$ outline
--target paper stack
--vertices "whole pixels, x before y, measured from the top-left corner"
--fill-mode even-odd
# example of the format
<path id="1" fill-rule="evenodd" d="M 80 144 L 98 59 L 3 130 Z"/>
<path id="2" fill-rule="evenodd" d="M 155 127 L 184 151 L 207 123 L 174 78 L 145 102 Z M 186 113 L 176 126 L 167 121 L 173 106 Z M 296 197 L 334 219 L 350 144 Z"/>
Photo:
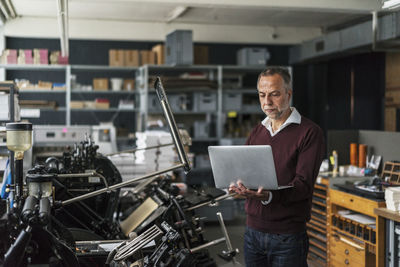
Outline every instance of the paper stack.
<path id="1" fill-rule="evenodd" d="M 164 144 L 171 144 L 171 145 L 162 147 L 145 150 L 139 150 L 134 153 L 114 155 L 109 158 L 118 169 L 124 181 L 147 174 L 172 167 L 174 164 L 174 160 L 176 156 L 171 136 L 169 132 L 161 131 L 148 131 L 143 133 L 139 132 L 135 134 L 137 139 L 136 144 L 137 148 L 143 148 L 157 146 Z"/>
<path id="2" fill-rule="evenodd" d="M 399 211 L 400 209 L 400 187 L 390 187 L 385 189 L 385 197 L 387 209 L 394 211 Z"/>
<path id="3" fill-rule="evenodd" d="M 148 131 L 136 134 L 137 140 L 136 142 L 137 148 L 152 147 L 166 144 L 170 144 L 172 145 L 146 150 L 140 150 L 135 153 L 136 161 L 137 164 L 146 164 L 146 172 L 152 172 L 165 169 L 173 166 L 175 154 L 174 149 L 172 138 L 169 132 L 161 131 Z"/>

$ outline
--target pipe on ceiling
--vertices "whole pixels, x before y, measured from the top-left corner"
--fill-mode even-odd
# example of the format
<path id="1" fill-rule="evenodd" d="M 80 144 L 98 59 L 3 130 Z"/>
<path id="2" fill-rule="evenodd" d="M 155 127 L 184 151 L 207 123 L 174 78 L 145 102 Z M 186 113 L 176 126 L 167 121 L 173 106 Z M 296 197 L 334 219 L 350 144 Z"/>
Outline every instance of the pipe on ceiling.
<path id="1" fill-rule="evenodd" d="M 61 52 L 62 56 L 67 57 L 69 56 L 69 41 L 68 20 L 68 0 L 59 0 L 57 1 L 58 11 L 58 20 L 60 32 L 60 36 Z"/>

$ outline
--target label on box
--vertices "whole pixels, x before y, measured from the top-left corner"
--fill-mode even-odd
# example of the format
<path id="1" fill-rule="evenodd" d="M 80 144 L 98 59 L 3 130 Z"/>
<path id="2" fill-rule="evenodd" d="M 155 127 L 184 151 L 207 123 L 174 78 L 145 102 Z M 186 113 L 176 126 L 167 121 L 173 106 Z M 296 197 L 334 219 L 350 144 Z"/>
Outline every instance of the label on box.
<path id="1" fill-rule="evenodd" d="M 26 118 L 40 118 L 40 109 L 27 109 L 23 108 L 25 109 L 21 109 L 21 117 Z"/>

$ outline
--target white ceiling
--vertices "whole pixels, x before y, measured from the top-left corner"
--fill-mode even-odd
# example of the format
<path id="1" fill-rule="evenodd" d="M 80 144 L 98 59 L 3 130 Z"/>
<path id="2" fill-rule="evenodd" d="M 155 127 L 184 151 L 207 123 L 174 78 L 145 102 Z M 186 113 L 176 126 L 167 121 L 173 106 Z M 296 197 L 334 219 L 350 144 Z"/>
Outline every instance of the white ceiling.
<path id="1" fill-rule="evenodd" d="M 380 0 L 273 0 L 194 0 L 188 1 L 176 0 L 74 0 L 69 0 L 69 15 L 70 23 L 74 21 L 97 21 L 115 23 L 122 23 L 142 23 L 147 23 L 146 25 L 157 25 L 157 27 L 169 28 L 171 23 L 176 27 L 183 26 L 187 28 L 200 27 L 209 27 L 209 25 L 215 25 L 227 27 L 240 26 L 253 27 L 260 27 L 276 29 L 280 27 L 298 28 L 309 29 L 313 31 L 355 20 L 368 15 L 370 11 L 380 9 L 382 4 Z M 57 0 L 11 0 L 19 17 L 15 20 L 29 18 L 30 23 L 33 19 L 42 20 L 57 19 Z M 167 22 L 170 15 L 178 6 L 187 7 L 187 11 L 171 22 Z M 150 26 L 146 31 L 153 31 Z"/>

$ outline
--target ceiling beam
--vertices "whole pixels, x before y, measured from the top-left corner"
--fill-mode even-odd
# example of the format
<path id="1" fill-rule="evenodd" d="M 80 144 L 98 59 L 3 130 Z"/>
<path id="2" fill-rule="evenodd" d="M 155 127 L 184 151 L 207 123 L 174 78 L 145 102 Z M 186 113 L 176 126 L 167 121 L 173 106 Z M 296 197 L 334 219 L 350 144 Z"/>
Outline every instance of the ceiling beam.
<path id="1" fill-rule="evenodd" d="M 270 9 L 315 11 L 353 13 L 368 13 L 375 10 L 381 10 L 382 6 L 381 0 L 301 0 L 282 0 L 278 1 L 274 0 L 247 0 L 245 1 L 231 0 L 158 0 L 113 0 L 113 2 L 128 3 L 147 3 L 156 5 L 159 4 L 170 4 L 194 7 L 218 7 L 222 8 L 226 7 L 233 8 L 254 8 L 258 9 L 261 8 Z M 79 0 L 83 2 L 109 2 L 109 0 Z"/>
<path id="2" fill-rule="evenodd" d="M 189 29 L 193 30 L 193 42 L 260 44 L 297 44 L 321 35 L 321 28 L 287 27 L 259 26 L 217 25 L 192 24 L 172 23 L 140 22 L 74 19 L 69 18 L 69 39 L 76 39 L 120 40 L 145 41 L 160 41 L 164 42 L 167 34 L 176 29 Z M 4 28 L 4 35 L 12 37 L 47 38 L 56 38 L 60 35 L 57 26 L 57 18 L 22 17 L 11 21 L 6 24 Z"/>

